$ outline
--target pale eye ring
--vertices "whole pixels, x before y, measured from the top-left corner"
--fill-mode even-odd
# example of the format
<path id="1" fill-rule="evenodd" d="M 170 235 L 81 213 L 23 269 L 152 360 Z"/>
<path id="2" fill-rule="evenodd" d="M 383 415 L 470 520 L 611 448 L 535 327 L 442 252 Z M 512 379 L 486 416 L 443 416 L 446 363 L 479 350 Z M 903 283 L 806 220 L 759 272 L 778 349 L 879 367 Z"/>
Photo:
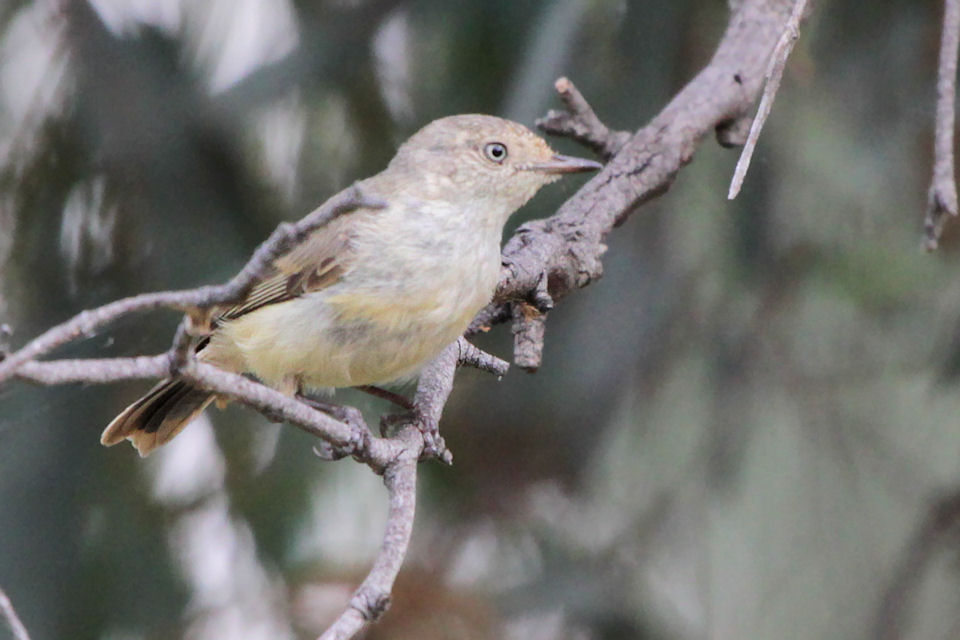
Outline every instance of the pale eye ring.
<path id="1" fill-rule="evenodd" d="M 508 154 L 507 147 L 503 143 L 497 142 L 490 142 L 484 146 L 484 154 L 487 159 L 500 165 L 506 158 Z"/>

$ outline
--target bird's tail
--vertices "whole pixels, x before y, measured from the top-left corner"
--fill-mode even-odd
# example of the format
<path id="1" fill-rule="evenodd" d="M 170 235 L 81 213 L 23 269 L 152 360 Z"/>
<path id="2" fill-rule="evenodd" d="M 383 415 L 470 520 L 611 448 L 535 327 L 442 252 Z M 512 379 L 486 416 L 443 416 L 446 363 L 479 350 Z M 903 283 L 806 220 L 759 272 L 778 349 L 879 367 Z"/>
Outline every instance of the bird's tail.
<path id="1" fill-rule="evenodd" d="M 201 413 L 216 396 L 207 391 L 197 389 L 180 380 L 164 380 L 151 389 L 148 393 L 129 406 L 108 425 L 101 436 L 101 444 L 111 446 L 128 438 L 142 457 L 147 456 L 151 451 L 172 439 L 190 422 Z"/>

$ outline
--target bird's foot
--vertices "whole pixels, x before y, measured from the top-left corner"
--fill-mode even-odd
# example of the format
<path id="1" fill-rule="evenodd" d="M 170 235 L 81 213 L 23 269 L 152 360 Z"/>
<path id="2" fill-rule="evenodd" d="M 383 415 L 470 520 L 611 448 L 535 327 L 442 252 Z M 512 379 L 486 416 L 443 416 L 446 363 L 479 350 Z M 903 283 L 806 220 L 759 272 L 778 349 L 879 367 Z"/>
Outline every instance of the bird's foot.
<path id="1" fill-rule="evenodd" d="M 436 420 L 430 420 L 415 409 L 407 413 L 386 415 L 381 418 L 381 434 L 385 437 L 390 437 L 394 435 L 402 428 L 406 426 L 413 426 L 417 428 L 424 440 L 424 446 L 419 460 L 436 459 L 445 464 L 452 465 L 453 461 L 452 453 L 447 447 L 444 439 L 439 432 L 439 426 Z"/>
<path id="2" fill-rule="evenodd" d="M 314 452 L 324 460 L 338 460 L 356 454 L 364 448 L 370 436 L 369 429 L 361 413 L 357 408 L 328 402 L 309 396 L 298 394 L 297 399 L 315 409 L 329 415 L 335 419 L 351 427 L 356 436 L 348 444 L 339 446 L 324 442 L 314 447 Z"/>

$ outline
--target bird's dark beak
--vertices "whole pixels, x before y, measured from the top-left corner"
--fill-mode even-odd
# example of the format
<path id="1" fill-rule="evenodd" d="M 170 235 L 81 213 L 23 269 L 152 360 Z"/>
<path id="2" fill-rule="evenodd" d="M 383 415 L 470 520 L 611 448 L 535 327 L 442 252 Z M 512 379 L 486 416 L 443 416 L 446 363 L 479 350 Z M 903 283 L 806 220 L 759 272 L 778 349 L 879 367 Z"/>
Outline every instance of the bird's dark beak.
<path id="1" fill-rule="evenodd" d="M 602 169 L 603 165 L 594 161 L 581 158 L 555 154 L 549 161 L 529 164 L 526 168 L 531 170 L 549 174 L 559 174 L 583 172 Z"/>

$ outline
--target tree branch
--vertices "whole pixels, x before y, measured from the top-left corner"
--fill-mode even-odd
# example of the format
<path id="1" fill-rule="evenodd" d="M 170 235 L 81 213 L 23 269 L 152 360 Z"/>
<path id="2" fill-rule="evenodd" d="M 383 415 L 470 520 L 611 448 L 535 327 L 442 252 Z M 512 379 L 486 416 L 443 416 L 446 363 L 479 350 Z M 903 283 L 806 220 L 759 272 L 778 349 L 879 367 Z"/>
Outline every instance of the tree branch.
<path id="1" fill-rule="evenodd" d="M 945 0 L 942 37 L 939 55 L 939 66 L 937 86 L 937 102 L 935 128 L 934 163 L 932 181 L 928 191 L 928 201 L 924 226 L 925 236 L 925 247 L 929 250 L 936 250 L 941 235 L 946 216 L 956 217 L 958 213 L 957 191 L 955 175 L 954 150 L 955 104 L 958 46 L 960 42 L 960 0 Z"/>
<path id="2" fill-rule="evenodd" d="M 6 621 L 15 640 L 30 640 L 30 636 L 22 623 L 6 593 L 0 588 L 0 613 Z"/>
<path id="3" fill-rule="evenodd" d="M 613 157 L 631 137 L 630 132 L 610 130 L 602 123 L 581 93 L 567 77 L 561 77 L 555 83 L 555 87 L 567 111 L 550 110 L 546 116 L 536 121 L 536 126 L 548 133 L 571 138 L 585 145 L 606 159 Z"/>
<path id="4" fill-rule="evenodd" d="M 784 72 L 786 62 L 799 36 L 799 25 L 804 16 L 808 0 L 796 0 L 791 15 L 771 56 L 765 76 L 766 83 L 757 114 L 753 120 L 747 139 L 735 169 L 728 194 L 728 199 L 733 200 L 740 191 L 750 163 L 760 133 L 769 115 Z"/>
<path id="5" fill-rule="evenodd" d="M 80 314 L 36 338 L 0 363 L 0 384 L 14 376 L 45 384 L 164 377 L 173 372 L 195 385 L 248 404 L 262 412 L 285 419 L 383 474 L 390 494 L 390 515 L 380 552 L 371 571 L 344 612 L 321 638 L 349 638 L 381 614 L 389 600 L 389 593 L 407 549 L 414 517 L 417 461 L 433 455 L 448 463 L 453 459 L 439 434 L 439 420 L 452 388 L 457 364 L 468 364 L 503 376 L 508 364 L 459 339 L 448 347 L 421 372 L 412 415 L 383 417 L 381 426 L 392 437 L 374 437 L 364 423 L 346 424 L 259 383 L 191 359 L 190 332 L 203 329 L 211 309 L 239 300 L 282 252 L 333 217 L 360 206 L 383 206 L 382 202 L 365 196 L 354 187 L 339 194 L 298 223 L 281 225 L 257 251 L 241 272 L 227 284 L 184 291 L 152 293 L 125 299 Z M 567 294 L 601 276 L 605 236 L 642 203 L 663 192 L 693 155 L 702 137 L 722 124 L 743 120 L 761 88 L 765 65 L 795 6 L 790 0 L 744 0 L 736 5 L 726 32 L 711 62 L 646 126 L 629 137 L 605 128 L 571 82 L 558 81 L 558 89 L 572 117 L 550 119 L 544 126 L 572 136 L 612 157 L 604 170 L 564 203 L 554 216 L 523 225 L 504 247 L 502 273 L 494 301 L 476 317 L 467 335 L 513 318 L 518 326 L 515 355 L 518 364 L 530 368 L 539 365 L 545 313 Z M 127 313 L 169 306 L 186 312 L 191 324 L 181 322 L 167 354 L 134 358 L 40 362 L 35 359 Z"/>
<path id="6" fill-rule="evenodd" d="M 0 385 L 9 380 L 20 366 L 78 338 L 92 336 L 96 329 L 122 316 L 136 312 L 166 307 L 184 311 L 196 319 L 200 311 L 239 302 L 262 275 L 268 270 L 275 259 L 315 230 L 338 216 L 361 207 L 382 208 L 386 204 L 380 199 L 364 193 L 355 185 L 334 196 L 317 209 L 295 223 L 283 223 L 260 245 L 240 272 L 225 284 L 200 287 L 195 289 L 142 294 L 113 302 L 95 309 L 82 312 L 65 322 L 52 328 L 0 361 Z M 175 350 L 183 349 L 183 336 L 179 331 L 174 341 Z"/>
<path id="7" fill-rule="evenodd" d="M 720 125 L 744 118 L 761 88 L 768 59 L 797 6 L 790 0 L 745 0 L 736 6 L 723 38 L 710 62 L 651 122 L 631 137 L 600 173 L 563 204 L 554 216 L 524 224 L 504 247 L 502 275 L 494 300 L 470 327 L 472 332 L 516 316 L 505 311 L 505 303 L 536 300 L 538 289 L 543 289 L 553 302 L 561 299 L 572 290 L 585 286 L 602 275 L 601 255 L 607 250 L 603 240 L 612 229 L 623 222 L 641 204 L 665 191 L 675 179 L 680 169 L 690 161 L 701 139 Z M 515 360 L 535 365 L 539 358 L 528 345 L 537 345 L 536 339 L 515 345 Z"/>
<path id="8" fill-rule="evenodd" d="M 181 371 L 181 378 L 198 387 L 212 391 L 223 397 L 236 400 L 274 419 L 278 417 L 365 463 L 378 473 L 382 473 L 398 454 L 398 445 L 388 438 L 374 438 L 365 424 L 347 424 L 311 407 L 307 404 L 244 376 L 228 372 L 208 364 L 194 361 Z M 68 384 L 77 382 L 104 383 L 138 379 L 153 379 L 165 377 L 169 370 L 169 355 L 118 358 L 61 360 L 49 362 L 27 362 L 15 374 L 22 379 L 46 385 Z"/>
<path id="9" fill-rule="evenodd" d="M 503 377 L 508 371 L 509 367 L 509 363 L 480 349 L 471 343 L 465 338 L 461 337 L 457 343 L 459 351 L 458 366 L 470 366 L 495 375 L 499 378 Z"/>
<path id="10" fill-rule="evenodd" d="M 403 563 L 410 540 L 415 515 L 416 495 L 416 470 L 421 451 L 425 444 L 420 430 L 408 425 L 394 438 L 400 445 L 400 450 L 384 471 L 384 481 L 389 493 L 389 513 L 381 548 L 370 572 L 352 597 L 349 605 L 333 624 L 320 636 L 320 640 L 345 640 L 352 637 L 370 623 L 376 621 L 388 608 L 393 584 Z"/>
<path id="11" fill-rule="evenodd" d="M 414 400 L 414 423 L 423 434 L 425 443 L 422 458 L 435 457 L 447 464 L 452 464 L 452 453 L 447 449 L 444 441 L 439 432 L 439 422 L 448 397 L 451 393 L 456 369 L 460 359 L 461 348 L 459 340 L 450 345 L 423 369 L 420 375 Z"/>
<path id="12" fill-rule="evenodd" d="M 525 302 L 513 303 L 513 321 L 511 327 L 514 339 L 514 360 L 517 366 L 531 373 L 535 372 L 541 367 L 544 344 L 547 314 L 539 310 L 534 306 Z"/>

